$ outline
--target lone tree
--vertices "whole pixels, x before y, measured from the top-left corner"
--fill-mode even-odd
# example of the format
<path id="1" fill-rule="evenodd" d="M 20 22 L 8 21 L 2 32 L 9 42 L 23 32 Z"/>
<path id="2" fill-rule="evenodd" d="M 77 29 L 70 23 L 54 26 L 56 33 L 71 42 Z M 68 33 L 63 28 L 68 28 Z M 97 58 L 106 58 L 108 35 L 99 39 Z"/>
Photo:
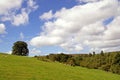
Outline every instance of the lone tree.
<path id="1" fill-rule="evenodd" d="M 27 47 L 27 43 L 23 41 L 18 41 L 16 42 L 15 42 L 12 48 L 12 54 L 14 55 L 27 56 L 28 56 L 29 51 Z"/>

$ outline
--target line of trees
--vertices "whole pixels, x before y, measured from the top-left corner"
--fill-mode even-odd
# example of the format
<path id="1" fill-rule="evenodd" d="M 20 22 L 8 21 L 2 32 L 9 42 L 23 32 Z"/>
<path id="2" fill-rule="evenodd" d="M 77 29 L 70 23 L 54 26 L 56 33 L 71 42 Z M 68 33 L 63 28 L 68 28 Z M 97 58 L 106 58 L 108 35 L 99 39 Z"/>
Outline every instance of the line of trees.
<path id="1" fill-rule="evenodd" d="M 90 54 L 78 54 L 74 55 L 64 54 L 63 53 L 59 54 L 52 54 L 42 57 L 44 56 L 40 57 L 42 56 L 35 56 L 39 59 L 45 61 L 49 60 L 54 61 L 56 61 L 66 64 L 73 66 L 80 66 L 89 68 L 94 69 L 100 69 L 106 71 L 112 72 L 115 73 L 120 74 L 120 52 L 114 52 L 104 53 L 102 50 L 100 54 L 95 54 L 95 52 L 92 53 L 94 54 L 88 53 Z"/>

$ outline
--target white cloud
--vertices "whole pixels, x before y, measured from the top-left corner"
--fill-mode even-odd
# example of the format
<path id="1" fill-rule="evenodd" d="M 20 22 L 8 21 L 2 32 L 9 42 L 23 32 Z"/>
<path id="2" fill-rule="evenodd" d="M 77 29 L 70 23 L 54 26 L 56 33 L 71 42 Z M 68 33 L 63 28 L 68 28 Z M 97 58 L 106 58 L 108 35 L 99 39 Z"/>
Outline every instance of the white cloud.
<path id="1" fill-rule="evenodd" d="M 78 52 L 82 50 L 83 50 L 83 48 L 81 44 L 82 43 L 75 43 L 74 40 L 69 40 L 67 41 L 59 46 L 61 46 L 61 47 L 67 51 L 71 52 L 74 51 Z"/>
<path id="2" fill-rule="evenodd" d="M 36 10 L 38 8 L 38 4 L 37 6 L 35 0 L 28 0 L 27 5 L 28 3 L 28 7 L 34 9 L 32 10 Z"/>
<path id="3" fill-rule="evenodd" d="M 120 39 L 119 34 L 119 22 L 117 21 L 120 21 L 119 18 L 119 11 L 120 7 L 117 0 L 100 0 L 102 1 L 92 3 L 88 3 L 84 5 L 79 5 L 75 6 L 70 9 L 63 8 L 59 11 L 57 11 L 54 15 L 53 13 L 51 19 L 55 19 L 53 20 L 51 20 L 45 17 L 41 19 L 47 19 L 49 20 L 45 22 L 43 26 L 43 31 L 40 35 L 40 36 L 35 37 L 30 41 L 31 45 L 36 46 L 40 46 L 57 45 L 69 51 L 78 51 L 83 50 L 85 46 L 87 46 L 91 48 L 99 48 L 101 49 L 106 48 L 117 47 L 120 45 L 117 45 L 119 41 L 118 39 Z M 110 17 L 114 17 L 114 19 L 111 24 L 105 25 L 103 23 L 103 21 L 110 18 Z M 51 14 L 50 11 L 48 13 L 44 13 L 42 16 L 45 14 Z M 112 38 L 112 40 L 108 39 L 111 38 Z M 97 0 L 93 0 L 95 1 Z"/>
<path id="4" fill-rule="evenodd" d="M 3 4 L 3 5 L 1 5 L 2 9 L 5 9 L 3 11 L 5 12 L 1 12 L 0 16 L 1 14 L 1 19 L 0 17 L 1 21 L 10 21 L 13 25 L 18 26 L 26 24 L 29 22 L 29 15 L 30 13 L 38 8 L 38 6 L 34 0 L 26 0 L 28 1 L 21 0 L 17 1 L 19 0 L 10 1 L 12 0 L 5 0 L 5 2 L 4 1 L 0 3 Z M 28 6 L 23 7 L 22 4 L 23 1 L 25 3 L 26 1 L 27 5 Z M 8 5 L 4 6 L 5 3 L 6 2 L 7 3 L 11 5 Z M 16 12 L 21 11 L 18 13 Z M 13 5 L 15 6 L 12 6 Z"/>
<path id="5" fill-rule="evenodd" d="M 102 49 L 106 52 L 117 51 L 119 51 L 120 47 L 120 46 L 116 47 L 114 47 L 108 48 L 110 47 L 107 48 Z"/>
<path id="6" fill-rule="evenodd" d="M 104 32 L 105 36 L 105 39 L 110 40 L 116 39 L 114 40 L 119 39 L 120 39 L 120 30 L 119 25 L 120 27 L 120 21 L 119 23 L 120 19 L 120 16 L 119 16 L 115 18 L 112 23 L 111 23 L 107 26 L 107 30 Z"/>
<path id="7" fill-rule="evenodd" d="M 61 37 L 57 37 L 53 36 L 53 37 L 42 36 L 38 36 L 38 37 L 33 38 L 30 43 L 31 45 L 38 46 L 47 46 L 60 44 L 62 41 Z"/>
<path id="8" fill-rule="evenodd" d="M 24 0 L 0 0 L 0 15 L 8 14 L 11 10 L 18 9 L 20 8 L 23 1 Z"/>
<path id="9" fill-rule="evenodd" d="M 0 23 L 0 34 L 3 34 L 7 32 L 5 31 L 6 29 L 5 25 L 2 23 Z"/>
<path id="10" fill-rule="evenodd" d="M 40 16 L 40 19 L 44 20 L 48 20 L 52 18 L 53 17 L 52 10 L 48 11 L 50 12 L 47 12 Z"/>
<path id="11" fill-rule="evenodd" d="M 12 22 L 13 25 L 18 26 L 21 24 L 25 24 L 28 23 L 29 20 L 28 13 L 26 13 L 24 9 L 23 11 L 22 9 L 21 14 L 13 15 Z"/>
<path id="12" fill-rule="evenodd" d="M 80 3 L 83 2 L 93 2 L 102 1 L 100 0 L 76 0 L 79 1 Z"/>
<path id="13" fill-rule="evenodd" d="M 116 48 L 119 49 L 116 47 L 120 47 L 120 31 L 119 24 L 120 26 L 119 20 L 120 22 L 120 16 L 119 16 L 115 18 L 110 24 L 105 27 L 107 27 L 106 30 L 101 34 L 103 35 L 98 35 L 97 37 L 99 38 L 95 40 L 96 39 L 91 40 L 87 40 L 86 39 L 85 44 L 87 44 L 92 47 L 95 48 L 100 48 L 104 50 L 109 50 L 107 49 L 114 50 L 112 49 L 116 50 Z"/>

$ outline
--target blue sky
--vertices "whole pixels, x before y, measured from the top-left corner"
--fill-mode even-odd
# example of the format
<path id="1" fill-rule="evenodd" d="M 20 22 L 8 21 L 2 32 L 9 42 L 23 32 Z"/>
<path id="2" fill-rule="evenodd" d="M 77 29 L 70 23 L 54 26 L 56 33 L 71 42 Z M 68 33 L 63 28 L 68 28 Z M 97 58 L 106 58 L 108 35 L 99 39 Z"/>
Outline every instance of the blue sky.
<path id="1" fill-rule="evenodd" d="M 71 53 L 88 53 L 93 51 L 97 51 L 98 52 L 102 50 L 107 51 L 115 51 L 120 49 L 120 21 L 119 23 L 120 15 L 120 4 L 119 0 L 18 0 L 5 0 L 0 2 L 0 52 L 6 52 L 10 53 L 12 49 L 13 43 L 19 40 L 22 40 L 28 43 L 28 45 L 30 52 L 30 56 L 37 55 L 42 55 L 50 53 L 58 53 L 62 52 Z"/>

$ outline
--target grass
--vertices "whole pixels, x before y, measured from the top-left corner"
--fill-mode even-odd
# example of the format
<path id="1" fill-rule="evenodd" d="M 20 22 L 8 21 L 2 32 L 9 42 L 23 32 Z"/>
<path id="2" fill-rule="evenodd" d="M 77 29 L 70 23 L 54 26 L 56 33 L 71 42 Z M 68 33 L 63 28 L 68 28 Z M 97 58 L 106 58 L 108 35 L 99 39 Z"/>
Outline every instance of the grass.
<path id="1" fill-rule="evenodd" d="M 118 80 L 120 79 L 120 75 L 114 74 L 109 72 L 105 72 L 100 70 L 90 69 L 79 67 L 74 67 L 63 64 L 50 62 L 46 62 L 40 61 L 34 58 L 26 57 L 17 56 L 2 54 L 0 52 L 0 80 Z"/>

